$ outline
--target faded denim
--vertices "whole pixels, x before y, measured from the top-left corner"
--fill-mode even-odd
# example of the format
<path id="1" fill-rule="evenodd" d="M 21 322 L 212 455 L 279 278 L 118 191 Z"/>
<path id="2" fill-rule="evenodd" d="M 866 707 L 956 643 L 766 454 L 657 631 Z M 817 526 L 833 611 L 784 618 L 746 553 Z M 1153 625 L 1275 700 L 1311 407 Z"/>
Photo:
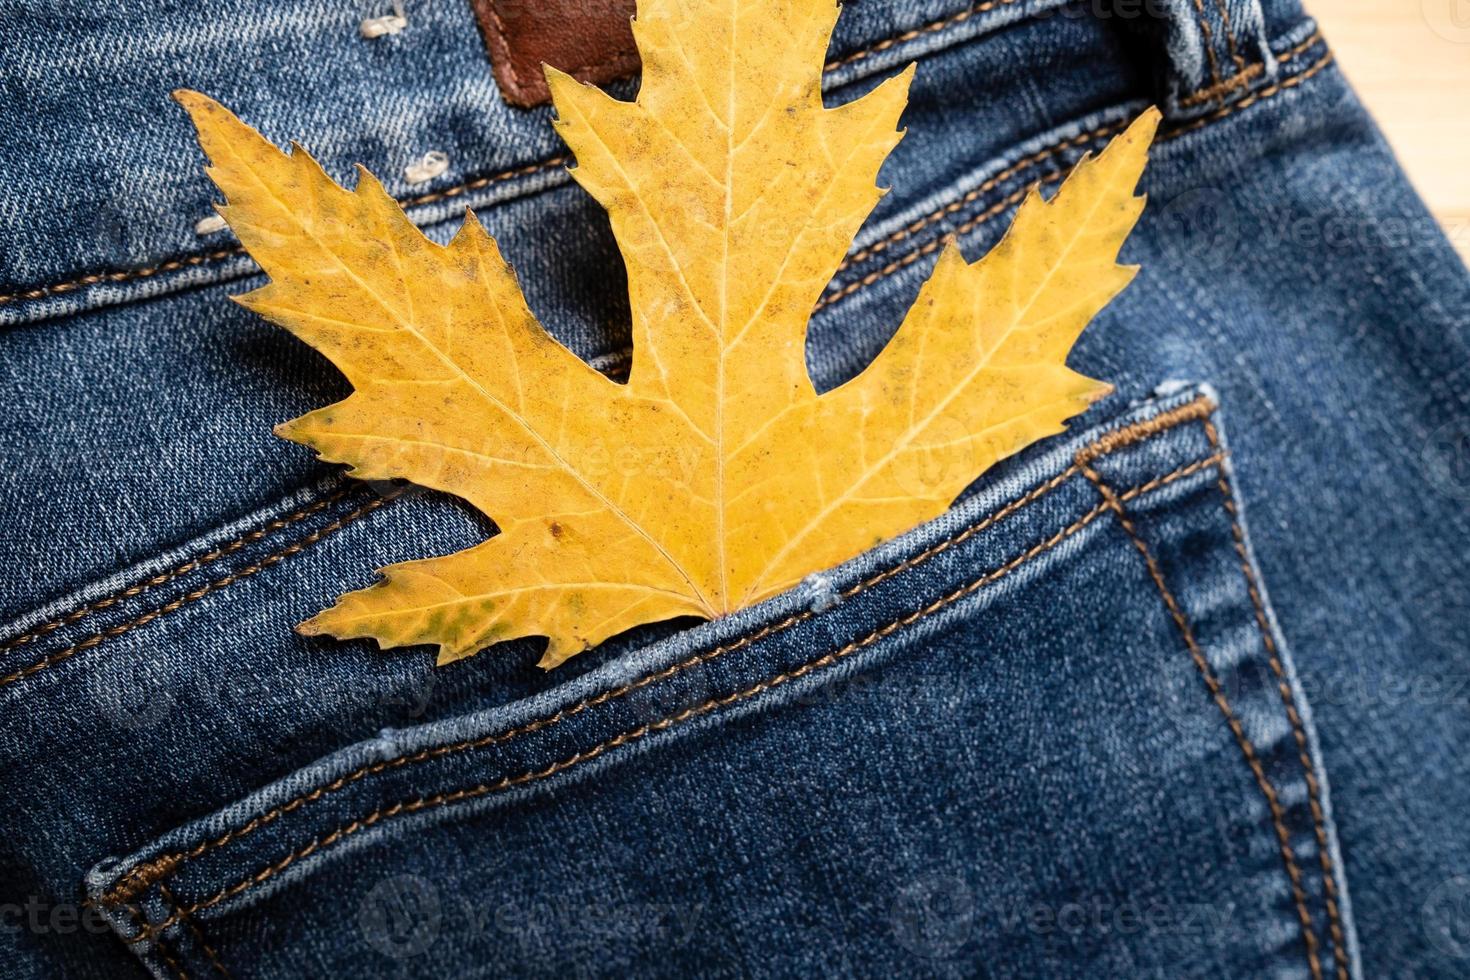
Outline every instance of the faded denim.
<path id="1" fill-rule="evenodd" d="M 269 434 L 272 425 L 345 394 L 343 380 L 306 347 L 227 301 L 260 279 L 226 232 L 195 233 L 214 198 L 172 87 L 209 92 L 279 143 L 300 138 L 340 180 L 362 161 L 439 241 L 474 207 L 518 271 L 533 308 L 575 351 L 615 376 L 627 366 L 626 288 L 604 217 L 567 178 L 547 110 L 513 110 L 500 101 L 467 3 L 409 3 L 402 34 L 362 39 L 359 5 L 227 1 L 13 4 L 0 14 L 0 384 L 4 390 L 0 617 L 0 977 L 244 977 L 598 974 L 1269 977 L 1460 977 L 1470 970 L 1470 700 L 1467 683 L 1470 281 L 1332 61 L 1327 43 L 1293 0 L 1062 5 L 1052 0 L 862 0 L 841 16 L 826 83 L 837 102 L 918 61 L 906 136 L 883 173 L 891 186 L 814 316 L 808 358 L 819 387 L 848 378 L 883 346 L 948 234 L 973 258 L 996 241 L 1025 188 L 1055 180 L 1150 103 L 1166 109 L 1166 127 L 1143 185 L 1151 202 L 1124 256 L 1144 271 L 1084 335 L 1071 364 L 1118 387 L 1068 430 L 985 473 L 948 514 L 774 600 L 713 623 L 647 626 L 544 675 L 527 640 L 439 669 L 429 653 L 298 637 L 290 627 L 390 562 L 468 547 L 490 527 L 454 500 L 396 485 L 359 485 Z M 403 168 L 432 149 L 451 160 L 444 175 L 409 186 Z"/>

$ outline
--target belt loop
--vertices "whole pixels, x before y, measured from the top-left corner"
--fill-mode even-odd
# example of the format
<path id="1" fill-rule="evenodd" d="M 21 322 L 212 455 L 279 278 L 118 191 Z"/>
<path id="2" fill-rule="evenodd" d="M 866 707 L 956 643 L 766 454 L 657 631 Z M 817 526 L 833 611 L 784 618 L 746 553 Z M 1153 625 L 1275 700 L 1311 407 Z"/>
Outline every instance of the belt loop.
<path id="1" fill-rule="evenodd" d="M 1246 94 L 1261 80 L 1275 74 L 1279 67 L 1270 52 L 1261 0 L 1142 0 L 1150 6 L 1150 15 L 1164 21 L 1168 71 L 1165 114 L 1175 120 L 1202 116 Z"/>

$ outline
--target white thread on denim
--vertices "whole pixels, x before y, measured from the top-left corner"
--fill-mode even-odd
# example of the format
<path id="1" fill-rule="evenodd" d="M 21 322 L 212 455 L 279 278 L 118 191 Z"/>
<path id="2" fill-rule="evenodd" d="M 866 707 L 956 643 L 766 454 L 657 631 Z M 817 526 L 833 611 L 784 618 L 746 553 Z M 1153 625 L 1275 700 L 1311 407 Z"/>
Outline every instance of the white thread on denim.
<path id="1" fill-rule="evenodd" d="M 392 14 L 366 18 L 360 24 L 359 30 L 362 37 L 368 39 L 397 34 L 404 30 L 408 25 L 401 0 L 394 0 Z"/>
<path id="2" fill-rule="evenodd" d="M 202 237 L 214 234 L 223 231 L 228 227 L 224 218 L 217 214 L 211 214 L 199 220 L 194 226 L 195 234 Z"/>
<path id="3" fill-rule="evenodd" d="M 404 168 L 404 177 L 410 185 L 414 185 L 426 182 L 442 174 L 448 169 L 449 159 L 445 152 L 434 150 L 426 153 L 423 157 Z"/>
<path id="4" fill-rule="evenodd" d="M 814 572 L 801 581 L 801 595 L 809 610 L 814 613 L 824 612 L 838 605 L 843 598 L 828 575 Z"/>

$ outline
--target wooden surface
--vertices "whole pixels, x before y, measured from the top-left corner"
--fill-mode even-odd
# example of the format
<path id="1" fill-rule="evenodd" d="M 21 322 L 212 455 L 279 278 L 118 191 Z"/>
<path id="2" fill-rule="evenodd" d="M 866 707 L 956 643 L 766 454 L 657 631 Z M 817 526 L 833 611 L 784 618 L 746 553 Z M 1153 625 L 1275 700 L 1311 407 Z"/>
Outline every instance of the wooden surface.
<path id="1" fill-rule="evenodd" d="M 1407 173 L 1463 256 L 1470 262 L 1470 0 L 1307 0 L 1307 10 L 1318 20 L 1343 69 L 1393 145 Z"/>

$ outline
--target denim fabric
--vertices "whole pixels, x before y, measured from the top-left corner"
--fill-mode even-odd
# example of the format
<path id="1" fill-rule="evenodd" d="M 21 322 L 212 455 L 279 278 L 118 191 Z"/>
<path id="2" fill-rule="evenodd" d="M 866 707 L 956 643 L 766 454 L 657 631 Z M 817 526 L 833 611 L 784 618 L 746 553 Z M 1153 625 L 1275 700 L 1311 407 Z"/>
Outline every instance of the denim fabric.
<path id="1" fill-rule="evenodd" d="M 826 81 L 835 103 L 916 59 L 920 67 L 884 198 L 815 313 L 807 357 L 820 388 L 850 377 L 883 345 L 949 234 L 974 258 L 995 241 L 1026 187 L 1055 180 L 1150 102 L 1166 108 L 1167 124 L 1144 182 L 1151 203 L 1124 256 L 1144 271 L 1085 334 L 1071 364 L 1118 387 L 1069 429 L 984 474 L 947 515 L 769 602 L 713 623 L 650 625 L 543 675 L 535 641 L 511 643 L 439 670 L 428 653 L 298 637 L 289 627 L 390 562 L 467 547 L 491 531 L 487 521 L 439 494 L 351 481 L 270 435 L 271 425 L 345 393 L 343 381 L 316 354 L 227 301 L 259 280 L 226 233 L 195 235 L 213 197 L 171 87 L 214 94 L 275 140 L 301 139 L 337 177 L 364 162 L 440 241 L 471 205 L 501 242 L 540 317 L 576 351 L 616 377 L 627 361 L 625 284 L 604 217 L 566 178 L 547 110 L 515 111 L 500 101 L 467 3 L 408 3 L 405 32 L 364 40 L 356 26 L 372 5 L 231 3 L 11 4 L 0 16 L 4 183 L 0 199 L 0 381 L 4 389 L 0 634 L 0 977 L 292 977 L 555 974 L 1458 977 L 1470 970 L 1470 703 L 1465 636 L 1470 282 L 1331 61 L 1328 46 L 1293 0 L 1064 5 L 1046 0 L 862 0 L 842 14 Z M 431 149 L 448 154 L 448 172 L 411 186 L 402 168 Z"/>

